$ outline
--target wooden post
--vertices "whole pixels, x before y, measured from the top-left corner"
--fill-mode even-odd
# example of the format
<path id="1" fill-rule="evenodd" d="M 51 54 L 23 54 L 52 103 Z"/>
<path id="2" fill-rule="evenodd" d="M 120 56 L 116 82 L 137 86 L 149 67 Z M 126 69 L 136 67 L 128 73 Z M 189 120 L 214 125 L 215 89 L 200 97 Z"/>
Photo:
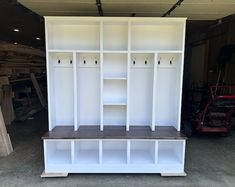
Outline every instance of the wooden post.
<path id="1" fill-rule="evenodd" d="M 12 90 L 10 84 L 9 86 L 9 82 L 8 77 L 0 77 L 0 103 L 2 107 L 2 111 L 4 118 L 4 120 L 5 124 L 9 125 L 14 120 L 15 116 L 13 107 L 12 98 Z"/>
<path id="2" fill-rule="evenodd" d="M 37 80 L 34 73 L 30 73 L 30 75 L 32 82 L 37 94 L 39 99 L 42 106 L 45 107 L 46 106 L 46 102 L 40 88 Z"/>
<path id="3" fill-rule="evenodd" d="M 1 107 L 0 108 L 0 156 L 6 156 L 10 154 L 10 153 L 14 151 L 13 150 L 10 138 L 8 133 L 7 132 L 3 117 Z"/>

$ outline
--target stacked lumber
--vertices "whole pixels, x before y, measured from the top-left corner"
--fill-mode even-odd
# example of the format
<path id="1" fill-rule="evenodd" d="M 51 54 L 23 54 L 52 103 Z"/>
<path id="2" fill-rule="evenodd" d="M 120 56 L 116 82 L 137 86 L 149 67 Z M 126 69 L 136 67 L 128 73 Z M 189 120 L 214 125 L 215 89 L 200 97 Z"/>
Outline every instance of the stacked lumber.
<path id="1" fill-rule="evenodd" d="M 4 75 L 8 76 L 12 76 L 20 74 L 39 73 L 45 72 L 45 53 L 43 50 L 39 49 L 35 49 L 31 47 L 23 45 L 17 44 L 17 45 L 5 42 L 0 41 L 0 67 L 1 71 L 0 72 L 0 76 L 4 76 Z"/>
<path id="2" fill-rule="evenodd" d="M 22 121 L 26 119 L 42 109 L 42 108 L 46 106 L 46 101 L 43 96 L 46 96 L 46 78 L 45 51 L 27 46 L 19 44 L 15 45 L 10 43 L 0 41 L 0 103 L 2 107 L 2 111 L 4 119 L 6 125 L 9 125 L 14 120 Z"/>
<path id="3" fill-rule="evenodd" d="M 13 95 L 12 91 L 11 86 L 9 83 L 8 77 L 0 77 L 0 104 L 2 107 L 2 111 L 4 118 L 5 125 L 6 124 L 11 124 L 15 117 L 13 106 L 12 99 Z"/>
<path id="4" fill-rule="evenodd" d="M 9 134 L 7 132 L 3 117 L 1 107 L 0 108 L 0 156 L 6 156 L 10 154 L 12 151 L 13 153 L 13 148 L 11 142 Z"/>

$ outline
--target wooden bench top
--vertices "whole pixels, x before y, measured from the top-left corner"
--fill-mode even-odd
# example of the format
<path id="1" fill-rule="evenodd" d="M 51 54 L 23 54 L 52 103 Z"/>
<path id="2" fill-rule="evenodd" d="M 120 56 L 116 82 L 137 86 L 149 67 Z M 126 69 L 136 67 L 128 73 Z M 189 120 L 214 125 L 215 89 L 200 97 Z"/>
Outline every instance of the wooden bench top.
<path id="1" fill-rule="evenodd" d="M 187 137 L 183 134 L 175 129 L 174 127 L 170 126 L 158 126 L 156 127 L 156 131 L 151 131 L 150 127 L 146 126 L 130 126 L 130 131 L 126 131 L 126 130 L 125 126 L 104 126 L 104 130 L 100 132 L 100 127 L 98 126 L 80 126 L 78 130 L 79 131 L 74 131 L 74 130 L 73 126 L 58 126 L 53 129 L 53 130 L 48 132 L 43 135 L 42 139 L 187 139 Z"/>

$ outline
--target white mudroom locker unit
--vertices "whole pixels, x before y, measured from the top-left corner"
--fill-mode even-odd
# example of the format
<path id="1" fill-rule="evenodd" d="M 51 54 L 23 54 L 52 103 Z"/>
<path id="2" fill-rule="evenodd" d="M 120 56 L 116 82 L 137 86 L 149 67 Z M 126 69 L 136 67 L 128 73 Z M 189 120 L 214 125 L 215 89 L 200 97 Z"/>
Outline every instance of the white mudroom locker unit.
<path id="1" fill-rule="evenodd" d="M 45 173 L 156 173 L 178 175 L 184 174 L 185 148 L 186 138 L 180 131 L 182 86 L 184 59 L 185 27 L 186 18 L 148 18 L 126 17 L 45 17 L 47 65 L 48 95 L 49 125 L 49 131 L 42 137 L 44 145 L 44 151 Z"/>

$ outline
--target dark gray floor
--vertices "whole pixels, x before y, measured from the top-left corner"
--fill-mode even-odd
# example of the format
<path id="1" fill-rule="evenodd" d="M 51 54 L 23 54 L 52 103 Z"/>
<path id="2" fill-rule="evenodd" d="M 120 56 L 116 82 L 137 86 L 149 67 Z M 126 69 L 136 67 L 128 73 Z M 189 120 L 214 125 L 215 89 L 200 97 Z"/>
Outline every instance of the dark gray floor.
<path id="1" fill-rule="evenodd" d="M 44 179 L 40 178 L 40 175 L 43 170 L 43 158 L 42 143 L 40 137 L 47 129 L 47 116 L 45 110 L 37 115 L 32 120 L 28 120 L 23 123 L 14 123 L 9 129 L 14 149 L 14 151 L 9 157 L 0 157 L 0 186 L 29 186 L 33 187 L 40 186 L 77 186 L 81 187 L 86 186 L 98 187 L 125 186 L 133 186 L 137 187 L 150 186 L 148 187 L 157 186 L 165 187 L 176 186 L 182 187 L 185 186 L 221 187 L 235 187 L 235 133 L 228 137 L 210 136 L 198 136 L 188 139 L 186 153 L 186 164 L 185 169 L 188 174 L 188 177 L 169 177 L 165 178 L 158 175 L 153 175 L 111 174 L 98 174 L 71 174 L 66 178 L 50 178 Z"/>

